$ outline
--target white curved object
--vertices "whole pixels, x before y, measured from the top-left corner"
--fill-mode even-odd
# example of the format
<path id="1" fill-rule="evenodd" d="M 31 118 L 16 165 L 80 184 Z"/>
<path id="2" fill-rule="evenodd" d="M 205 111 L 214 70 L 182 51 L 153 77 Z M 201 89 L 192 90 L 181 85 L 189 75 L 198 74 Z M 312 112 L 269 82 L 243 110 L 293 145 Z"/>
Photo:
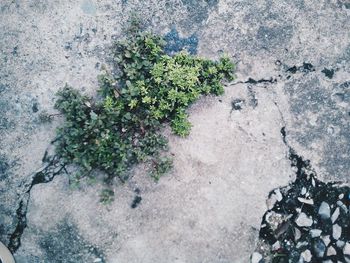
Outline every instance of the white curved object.
<path id="1" fill-rule="evenodd" d="M 5 245 L 4 244 L 0 242 L 0 259 L 2 263 L 15 263 L 15 261 L 12 255 Z"/>

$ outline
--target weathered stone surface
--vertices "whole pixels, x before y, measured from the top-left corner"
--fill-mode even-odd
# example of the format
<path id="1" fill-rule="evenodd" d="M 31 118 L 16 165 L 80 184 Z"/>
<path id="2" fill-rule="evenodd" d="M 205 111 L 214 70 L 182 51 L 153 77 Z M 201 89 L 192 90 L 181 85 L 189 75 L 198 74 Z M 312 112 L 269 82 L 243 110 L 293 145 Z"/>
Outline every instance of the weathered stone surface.
<path id="1" fill-rule="evenodd" d="M 0 5 L 0 194 L 0 239 L 7 245 L 21 220 L 18 214 L 26 214 L 28 227 L 23 230 L 22 243 L 15 256 L 19 262 L 91 262 L 240 262 L 248 262 L 253 249 L 261 217 L 265 210 L 265 200 L 269 191 L 285 184 L 294 176 L 280 132 L 285 125 L 289 143 L 301 154 L 310 160 L 321 178 L 348 181 L 349 161 L 349 73 L 350 47 L 348 42 L 349 26 L 349 7 L 342 1 L 233 1 L 229 0 L 195 1 L 86 0 L 78 1 L 64 0 L 60 1 L 2 1 Z M 35 170 L 42 166 L 41 159 L 61 120 L 57 118 L 51 123 L 40 123 L 39 114 L 45 110 L 53 114 L 54 93 L 66 83 L 94 95 L 101 64 L 108 63 L 108 48 L 113 40 L 121 37 L 124 24 L 132 13 L 137 13 L 145 20 L 148 28 L 166 36 L 170 40 L 169 53 L 185 47 L 191 52 L 214 59 L 222 52 L 228 53 L 237 63 L 237 81 L 242 83 L 228 86 L 222 98 L 207 98 L 192 107 L 190 114 L 194 126 L 190 137 L 185 140 L 170 136 L 171 150 L 175 155 L 175 170 L 156 184 L 142 173 L 142 167 L 138 168 L 132 180 L 123 186 L 116 186 L 116 201 L 107 207 L 98 203 L 100 186 L 90 187 L 83 186 L 78 190 L 70 189 L 67 178 L 62 175 L 47 184 L 35 185 L 28 194 L 26 185 Z M 141 189 L 142 201 L 137 209 L 130 209 L 135 187 Z M 231 112 L 233 99 L 245 100 L 243 109 Z M 20 206 L 20 200 L 29 200 L 28 213 Z"/>

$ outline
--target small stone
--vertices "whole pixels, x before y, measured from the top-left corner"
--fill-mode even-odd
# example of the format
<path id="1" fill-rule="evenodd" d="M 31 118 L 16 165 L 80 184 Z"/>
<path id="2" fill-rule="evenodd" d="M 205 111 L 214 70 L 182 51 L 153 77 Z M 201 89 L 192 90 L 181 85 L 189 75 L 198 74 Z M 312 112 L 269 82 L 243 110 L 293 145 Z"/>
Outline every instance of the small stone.
<path id="1" fill-rule="evenodd" d="M 333 224 L 332 231 L 332 235 L 335 240 L 338 240 L 341 236 L 342 232 L 342 228 L 337 224 L 335 224 L 334 226 Z"/>
<path id="2" fill-rule="evenodd" d="M 344 247 L 343 250 L 343 254 L 345 255 L 349 255 L 350 257 L 350 243 L 348 242 L 347 242 Z"/>
<path id="3" fill-rule="evenodd" d="M 295 232 L 294 230 L 295 234 L 294 237 L 296 242 L 298 240 L 301 238 L 301 232 L 298 228 L 294 228 Z"/>
<path id="4" fill-rule="evenodd" d="M 280 189 L 278 189 L 274 191 L 276 195 L 277 201 L 280 201 L 278 202 L 282 201 L 283 197 L 280 191 Z"/>
<path id="5" fill-rule="evenodd" d="M 318 240 L 313 244 L 313 248 L 314 254 L 315 254 L 317 258 L 322 258 L 324 255 L 326 250 L 326 246 L 322 240 L 320 239 Z"/>
<path id="6" fill-rule="evenodd" d="M 303 227 L 310 227 L 313 223 L 313 222 L 312 218 L 308 217 L 305 213 L 300 213 L 296 220 L 295 221 L 298 226 Z"/>
<path id="7" fill-rule="evenodd" d="M 96 258 L 93 262 L 95 263 L 102 262 L 102 259 L 100 258 Z"/>
<path id="8" fill-rule="evenodd" d="M 345 244 L 345 242 L 340 240 L 339 239 L 336 243 L 337 247 L 339 248 L 343 248 Z"/>
<path id="9" fill-rule="evenodd" d="M 305 195 L 307 190 L 305 189 L 307 188 L 303 187 L 302 186 L 301 195 Z"/>
<path id="10" fill-rule="evenodd" d="M 344 210 L 345 213 L 349 212 L 348 211 L 347 207 L 345 206 L 343 202 L 339 201 L 337 201 L 337 205 Z"/>
<path id="11" fill-rule="evenodd" d="M 309 231 L 311 232 L 310 233 L 312 238 L 319 237 L 321 235 L 322 231 L 322 230 L 317 229 L 313 229 Z"/>
<path id="12" fill-rule="evenodd" d="M 333 261 L 331 260 L 326 260 L 322 261 L 322 263 L 333 263 Z"/>
<path id="13" fill-rule="evenodd" d="M 301 248 L 301 247 L 309 245 L 307 244 L 309 243 L 305 241 L 303 242 L 298 242 L 296 246 L 297 249 Z"/>
<path id="14" fill-rule="evenodd" d="M 266 202 L 268 210 L 271 210 L 273 208 L 277 201 L 276 195 L 274 194 L 272 194 L 270 198 L 268 198 Z"/>
<path id="15" fill-rule="evenodd" d="M 312 254 L 311 254 L 310 250 L 306 249 L 308 250 L 306 250 L 301 253 L 301 257 L 303 258 L 305 262 L 310 262 L 312 258 Z"/>
<path id="16" fill-rule="evenodd" d="M 324 202 L 322 202 L 319 208 L 318 214 L 320 215 L 322 219 L 328 219 L 330 216 L 330 207 L 328 203 Z"/>
<path id="17" fill-rule="evenodd" d="M 344 198 L 344 194 L 343 193 L 338 196 L 339 199 L 343 199 Z"/>
<path id="18" fill-rule="evenodd" d="M 254 252 L 251 257 L 251 263 L 259 263 L 262 259 L 263 258 L 261 254 L 257 252 Z"/>
<path id="19" fill-rule="evenodd" d="M 338 218 L 340 214 L 340 210 L 338 206 L 333 213 L 331 217 L 332 224 L 333 223 L 338 219 Z"/>
<path id="20" fill-rule="evenodd" d="M 330 236 L 328 235 L 326 236 L 322 236 L 321 238 L 323 242 L 324 242 L 326 246 L 328 246 L 330 242 Z"/>
<path id="21" fill-rule="evenodd" d="M 313 205 L 314 203 L 315 202 L 311 199 L 309 199 L 298 197 L 298 200 L 303 203 Z"/>
<path id="22" fill-rule="evenodd" d="M 333 246 L 330 246 L 327 250 L 327 256 L 330 256 L 337 255 L 336 251 Z"/>
<path id="23" fill-rule="evenodd" d="M 311 178 L 311 181 L 314 188 L 316 185 L 314 178 Z"/>
<path id="24" fill-rule="evenodd" d="M 272 245 L 272 250 L 275 251 L 280 249 L 281 247 L 280 243 L 281 242 L 277 241 Z"/>

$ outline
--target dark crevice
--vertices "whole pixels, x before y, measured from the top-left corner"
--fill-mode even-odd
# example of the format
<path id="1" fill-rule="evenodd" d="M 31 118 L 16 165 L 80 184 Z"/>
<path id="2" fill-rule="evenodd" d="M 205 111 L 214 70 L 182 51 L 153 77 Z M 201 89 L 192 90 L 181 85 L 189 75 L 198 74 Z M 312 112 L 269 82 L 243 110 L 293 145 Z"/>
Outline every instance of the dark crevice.
<path id="1" fill-rule="evenodd" d="M 249 77 L 248 80 L 244 81 L 239 81 L 232 84 L 232 85 L 241 84 L 254 84 L 267 83 L 274 84 L 272 83 L 277 83 L 277 78 L 269 77 L 271 78 L 266 79 L 262 78 L 257 80 Z"/>
<path id="2" fill-rule="evenodd" d="M 57 156 L 53 156 L 52 158 L 47 158 L 49 159 L 46 166 L 42 168 L 33 174 L 30 178 L 29 182 L 25 183 L 24 186 L 25 189 L 20 199 L 18 207 L 16 211 L 17 224 L 13 233 L 10 235 L 8 247 L 11 253 L 15 253 L 21 245 L 21 238 L 24 231 L 27 226 L 27 214 L 28 206 L 30 198 L 30 193 L 33 187 L 38 184 L 46 183 L 50 182 L 54 179 L 56 175 L 60 174 L 65 168 L 65 164 L 61 163 Z"/>
<path id="3" fill-rule="evenodd" d="M 306 73 L 315 71 L 315 67 L 310 63 L 304 62 L 303 65 L 299 66 L 295 66 L 295 65 L 291 67 L 287 68 L 286 72 L 293 74 L 297 74 L 295 73 L 300 72 Z"/>
<path id="4" fill-rule="evenodd" d="M 276 78 L 272 78 L 272 77 L 268 79 L 262 79 L 256 80 L 251 78 L 247 78 L 249 79 L 243 83 L 246 83 L 251 84 L 266 83 L 276 83 L 277 81 L 277 79 Z"/>
<path id="5" fill-rule="evenodd" d="M 136 209 L 141 202 L 142 200 L 142 197 L 138 195 L 136 196 L 135 197 L 131 205 L 131 208 L 135 209 L 135 207 Z"/>
<path id="6" fill-rule="evenodd" d="M 320 72 L 324 73 L 324 74 L 327 78 L 332 79 L 334 75 L 335 72 L 334 69 L 329 69 L 325 68 Z"/>
<path id="7" fill-rule="evenodd" d="M 285 126 L 281 128 L 280 133 L 281 133 L 284 144 L 287 144 L 286 139 L 286 133 Z"/>
<path id="8" fill-rule="evenodd" d="M 306 262 L 299 259 L 303 258 L 303 254 L 307 249 L 312 257 L 309 262 L 313 263 L 330 261 L 331 262 L 346 262 L 350 259 L 343 253 L 343 246 L 341 242 L 345 243 L 349 241 L 350 234 L 349 213 L 347 207 L 350 207 L 350 188 L 336 182 L 332 182 L 326 183 L 319 180 L 316 173 L 312 168 L 309 160 L 306 160 L 295 151 L 288 143 L 286 127 L 284 125 L 280 131 L 284 144 L 288 147 L 290 163 L 291 167 L 296 169 L 296 180 L 287 186 L 272 190 L 269 194 L 268 203 L 268 209 L 263 217 L 259 234 L 259 242 L 256 248 L 257 254 L 263 257 L 262 262 L 272 262 L 276 263 L 293 262 Z M 322 204 L 330 205 L 329 217 L 323 217 L 320 213 L 320 208 Z M 334 236 L 334 225 L 340 226 L 340 238 Z M 306 218 L 310 218 L 310 223 L 306 223 L 299 220 L 303 214 Z M 336 253 L 330 254 L 326 253 L 328 246 L 333 248 Z M 312 231 L 321 231 L 322 235 L 314 235 Z M 328 235 L 330 245 L 324 243 Z M 338 209 L 338 214 L 333 221 L 336 209 Z"/>

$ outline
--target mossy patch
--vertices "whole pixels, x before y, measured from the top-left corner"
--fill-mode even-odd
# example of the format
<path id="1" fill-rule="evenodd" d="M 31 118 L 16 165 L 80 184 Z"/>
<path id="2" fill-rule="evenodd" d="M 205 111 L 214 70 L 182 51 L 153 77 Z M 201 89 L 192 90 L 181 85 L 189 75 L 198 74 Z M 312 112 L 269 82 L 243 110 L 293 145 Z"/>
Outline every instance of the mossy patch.
<path id="1" fill-rule="evenodd" d="M 159 132 L 164 124 L 170 124 L 172 131 L 179 136 L 186 137 L 190 132 L 191 126 L 186 109 L 202 95 L 214 94 L 219 95 L 224 92 L 222 80 L 233 80 L 234 65 L 228 57 L 223 57 L 218 61 L 214 61 L 189 55 L 183 51 L 172 56 L 167 55 L 164 50 L 165 42 L 161 37 L 148 33 L 136 32 L 130 33 L 128 38 L 114 45 L 114 74 L 106 71 L 99 78 L 99 98 L 89 98 L 73 88 L 66 86 L 58 92 L 58 98 L 55 107 L 64 114 L 66 120 L 64 125 L 58 130 L 57 149 L 57 154 L 67 162 L 77 164 L 81 167 L 78 178 L 90 175 L 92 170 L 96 168 L 103 171 L 107 174 L 107 182 L 116 177 L 124 182 L 128 177 L 128 172 L 132 166 L 137 163 L 147 161 L 151 163 L 153 168 L 152 176 L 157 179 L 171 167 L 171 160 L 162 154 L 167 148 L 167 139 Z"/>

